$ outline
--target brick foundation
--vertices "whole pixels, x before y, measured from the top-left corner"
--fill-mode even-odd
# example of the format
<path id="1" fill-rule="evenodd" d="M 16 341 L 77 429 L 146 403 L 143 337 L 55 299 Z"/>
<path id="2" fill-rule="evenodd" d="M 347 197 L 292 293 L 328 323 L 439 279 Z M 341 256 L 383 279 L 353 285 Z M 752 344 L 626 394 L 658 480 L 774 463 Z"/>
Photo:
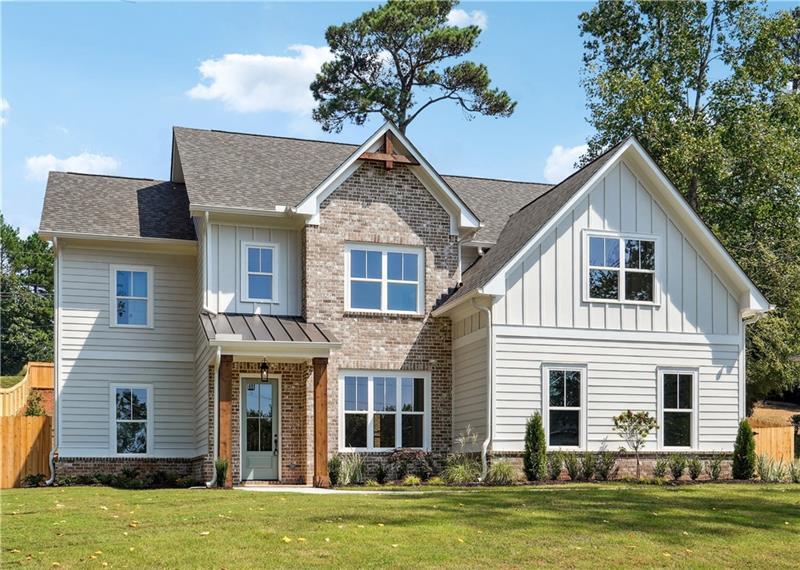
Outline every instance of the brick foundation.
<path id="1" fill-rule="evenodd" d="M 188 459 L 184 458 L 140 458 L 128 457 L 94 458 L 59 457 L 56 466 L 57 480 L 66 476 L 109 474 L 118 474 L 125 468 L 137 469 L 141 475 L 151 474 L 157 471 L 164 471 L 182 477 L 190 476 L 200 482 L 202 457 Z"/>

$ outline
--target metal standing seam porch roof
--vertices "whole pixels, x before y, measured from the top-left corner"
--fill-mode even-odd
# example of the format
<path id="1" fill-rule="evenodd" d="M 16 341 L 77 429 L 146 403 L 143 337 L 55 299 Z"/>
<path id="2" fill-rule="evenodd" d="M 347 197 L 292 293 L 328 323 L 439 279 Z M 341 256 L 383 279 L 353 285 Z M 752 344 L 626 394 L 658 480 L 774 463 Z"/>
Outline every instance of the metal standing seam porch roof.
<path id="1" fill-rule="evenodd" d="M 338 340 L 320 324 L 310 323 L 300 317 L 231 313 L 221 313 L 214 315 L 204 312 L 199 315 L 206 336 L 209 341 L 218 340 L 217 335 L 240 335 L 242 341 L 249 341 L 289 343 L 315 343 L 338 344 Z"/>

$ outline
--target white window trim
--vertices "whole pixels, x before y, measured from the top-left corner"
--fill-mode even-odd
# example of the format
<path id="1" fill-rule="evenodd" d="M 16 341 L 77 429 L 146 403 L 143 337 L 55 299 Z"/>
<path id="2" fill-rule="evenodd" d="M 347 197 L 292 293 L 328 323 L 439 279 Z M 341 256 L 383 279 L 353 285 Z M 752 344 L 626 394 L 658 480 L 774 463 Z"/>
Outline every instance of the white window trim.
<path id="1" fill-rule="evenodd" d="M 266 304 L 275 304 L 279 303 L 278 296 L 276 293 L 276 267 L 278 267 L 279 252 L 277 243 L 248 241 L 242 241 L 240 251 L 240 281 L 241 301 L 246 302 Z M 248 247 L 267 248 L 272 249 L 272 273 L 255 273 L 261 275 L 271 275 L 272 279 L 272 299 L 264 299 L 251 297 L 249 293 L 248 278 L 247 251 Z"/>
<path id="2" fill-rule="evenodd" d="M 659 428 L 657 431 L 657 449 L 667 451 L 677 451 L 675 452 L 697 450 L 699 446 L 699 370 L 696 368 L 657 368 L 657 421 Z M 692 376 L 692 410 L 675 410 L 677 411 L 691 411 L 691 429 L 690 446 L 664 446 L 664 400 L 665 402 L 663 379 L 664 374 L 688 374 Z"/>
<path id="3" fill-rule="evenodd" d="M 402 378 L 422 378 L 424 382 L 423 440 L 423 446 L 419 448 L 404 447 L 404 449 L 418 449 L 429 452 L 431 448 L 431 372 L 415 371 L 381 370 L 340 370 L 338 381 L 339 400 L 338 405 L 339 428 L 338 433 L 338 447 L 340 452 L 387 452 L 398 448 L 393 446 L 376 448 L 371 446 L 374 433 L 374 405 L 373 390 L 374 384 L 372 380 L 375 377 L 393 377 L 397 379 L 396 385 L 398 401 L 400 397 Z M 367 447 L 345 447 L 345 376 L 365 376 L 369 378 L 367 385 L 367 393 L 368 405 L 366 411 L 354 412 L 367 415 Z M 402 410 L 395 410 L 395 443 L 402 432 Z"/>
<path id="4" fill-rule="evenodd" d="M 109 269 L 109 292 L 110 296 L 109 307 L 109 326 L 115 328 L 129 328 L 154 329 L 154 268 L 149 266 L 110 264 Z M 133 324 L 122 324 L 117 322 L 117 312 L 116 275 L 118 271 L 146 272 L 147 274 L 147 324 L 143 325 Z"/>
<path id="5" fill-rule="evenodd" d="M 154 438 L 153 430 L 155 410 L 155 403 L 153 397 L 153 385 L 149 384 L 129 383 L 120 382 L 109 384 L 109 417 L 110 421 L 109 430 L 109 449 L 111 456 L 122 457 L 150 457 L 155 455 L 153 446 Z M 147 391 L 147 416 L 146 420 L 147 440 L 147 450 L 145 454 L 122 453 L 117 453 L 117 431 L 116 404 L 116 392 L 117 388 L 144 389 Z"/>
<path id="6" fill-rule="evenodd" d="M 544 430 L 548 449 L 559 451 L 568 451 L 585 450 L 587 443 L 587 398 L 588 368 L 587 364 L 570 364 L 549 363 L 541 365 L 541 411 Z M 580 392 L 581 404 L 579 408 L 557 408 L 560 409 L 578 409 L 580 414 L 579 423 L 579 446 L 551 446 L 549 430 L 549 372 L 552 370 L 576 371 L 581 374 L 581 388 Z"/>
<path id="7" fill-rule="evenodd" d="M 582 233 L 582 253 L 581 257 L 582 275 L 582 302 L 587 303 L 603 303 L 623 305 L 640 305 L 657 307 L 661 305 L 661 291 L 662 261 L 664 257 L 661 245 L 661 237 L 657 235 L 628 232 L 613 232 L 609 231 L 584 229 Z M 603 299 L 590 297 L 589 277 L 590 273 L 589 264 L 590 258 L 589 241 L 590 237 L 613 238 L 620 240 L 620 266 L 612 269 L 619 272 L 619 299 Z M 654 242 L 654 258 L 655 263 L 653 293 L 653 301 L 645 301 L 625 300 L 625 282 L 624 275 L 626 271 L 639 272 L 648 272 L 650 271 L 632 270 L 624 268 L 624 243 L 626 239 L 644 240 Z"/>
<path id="8" fill-rule="evenodd" d="M 424 248 L 398 245 L 378 245 L 355 243 L 346 243 L 345 248 L 344 271 L 344 285 L 345 311 L 350 312 L 385 314 L 394 314 L 422 315 L 423 311 L 425 295 L 425 253 Z M 381 278 L 355 278 L 359 281 L 381 282 L 381 309 L 352 308 L 350 294 L 351 272 L 351 250 L 377 251 L 381 253 Z M 388 309 L 388 283 L 413 283 L 408 281 L 389 280 L 388 275 L 388 255 L 390 253 L 412 253 L 417 255 L 417 270 L 418 280 L 415 282 L 417 286 L 417 306 L 415 311 L 406 311 L 394 309 Z"/>

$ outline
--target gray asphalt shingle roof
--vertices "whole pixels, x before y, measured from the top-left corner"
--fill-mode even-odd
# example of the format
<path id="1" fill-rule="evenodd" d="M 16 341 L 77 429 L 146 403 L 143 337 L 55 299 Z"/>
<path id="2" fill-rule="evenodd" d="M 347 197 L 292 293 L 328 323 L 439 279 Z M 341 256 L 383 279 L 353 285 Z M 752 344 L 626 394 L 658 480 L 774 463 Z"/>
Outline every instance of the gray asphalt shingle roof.
<path id="1" fill-rule="evenodd" d="M 40 224 L 40 232 L 66 232 L 123 237 L 167 238 L 185 240 L 194 240 L 196 235 L 189 214 L 189 203 L 184 185 L 165 181 L 57 172 L 50 172 Z"/>

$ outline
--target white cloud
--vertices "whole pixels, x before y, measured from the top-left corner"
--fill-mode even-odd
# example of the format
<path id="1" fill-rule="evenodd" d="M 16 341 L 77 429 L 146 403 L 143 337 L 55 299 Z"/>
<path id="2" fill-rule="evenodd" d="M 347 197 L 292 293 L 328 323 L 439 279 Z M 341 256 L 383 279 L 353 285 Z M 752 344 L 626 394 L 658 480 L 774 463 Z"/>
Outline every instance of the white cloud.
<path id="1" fill-rule="evenodd" d="M 198 69 L 206 82 L 200 82 L 186 93 L 190 98 L 222 101 L 227 108 L 240 112 L 278 111 L 301 115 L 308 114 L 315 106 L 309 87 L 324 62 L 331 60 L 333 56 L 327 46 L 293 45 L 287 49 L 297 55 L 282 56 L 253 54 L 227 54 L 217 59 L 209 59 L 202 62 Z"/>
<path id="2" fill-rule="evenodd" d="M 571 174 L 576 170 L 575 163 L 588 149 L 588 145 L 585 144 L 572 147 L 565 147 L 561 145 L 555 145 L 546 160 L 544 171 L 544 175 L 545 181 L 552 183 L 560 182 Z"/>
<path id="3" fill-rule="evenodd" d="M 110 156 L 84 152 L 80 154 L 63 158 L 58 158 L 51 154 L 35 156 L 26 158 L 26 169 L 28 178 L 34 180 L 46 180 L 49 171 L 60 171 L 79 172 L 91 174 L 110 174 L 119 170 L 120 160 Z"/>
<path id="4" fill-rule="evenodd" d="M 479 10 L 475 10 L 468 12 L 462 9 L 457 8 L 450 11 L 448 15 L 447 22 L 450 26 L 465 27 L 471 25 L 476 25 L 482 30 L 486 30 L 488 23 L 488 18 L 485 12 Z"/>
<path id="5" fill-rule="evenodd" d="M 6 123 L 6 117 L 4 116 L 7 111 L 10 110 L 10 105 L 5 98 L 0 98 L 0 127 Z"/>

